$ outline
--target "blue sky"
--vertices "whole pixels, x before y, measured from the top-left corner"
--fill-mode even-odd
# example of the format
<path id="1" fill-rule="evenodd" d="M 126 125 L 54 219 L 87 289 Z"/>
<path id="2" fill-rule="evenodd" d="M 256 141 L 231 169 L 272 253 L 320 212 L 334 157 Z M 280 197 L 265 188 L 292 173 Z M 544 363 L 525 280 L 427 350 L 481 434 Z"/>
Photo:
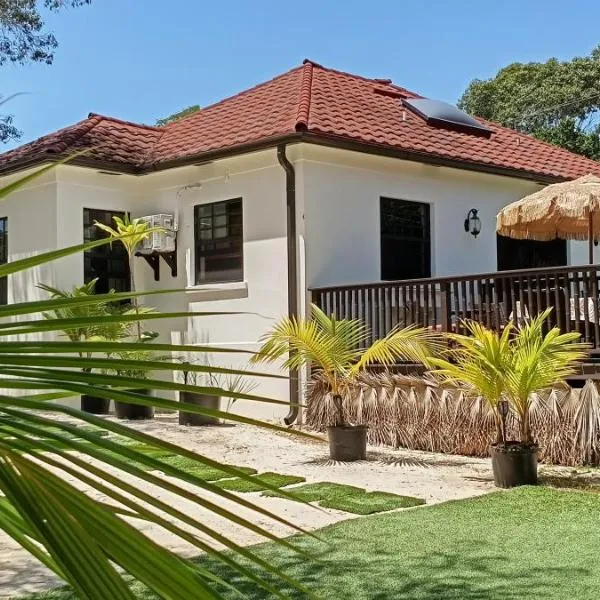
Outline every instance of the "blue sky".
<path id="1" fill-rule="evenodd" d="M 155 120 L 193 103 L 204 106 L 292 68 L 308 57 L 324 65 L 367 76 L 392 78 L 396 83 L 430 97 L 455 102 L 472 77 L 489 78 L 503 65 L 516 61 L 527 62 L 586 54 L 600 42 L 600 4 L 595 0 L 579 0 L 569 5 L 562 0 L 446 1 L 442 0 L 294 1 L 249 0 L 245 1 L 161 0 L 94 0 L 92 5 L 49 17 L 48 23 L 60 42 L 53 65 L 3 66 L 2 94 L 29 92 L 9 103 L 26 141 L 81 119 L 91 111 L 152 124 Z"/>

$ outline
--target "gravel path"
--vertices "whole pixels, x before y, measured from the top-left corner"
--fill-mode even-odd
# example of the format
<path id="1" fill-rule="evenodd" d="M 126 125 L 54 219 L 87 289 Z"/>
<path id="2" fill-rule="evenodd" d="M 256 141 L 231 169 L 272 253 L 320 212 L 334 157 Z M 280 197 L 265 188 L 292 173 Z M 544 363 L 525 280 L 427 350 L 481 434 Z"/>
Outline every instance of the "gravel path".
<path id="1" fill-rule="evenodd" d="M 493 490 L 489 460 L 405 450 L 370 448 L 368 460 L 356 463 L 332 464 L 328 459 L 328 449 L 326 443 L 240 425 L 196 428 L 179 426 L 173 416 L 159 415 L 153 421 L 134 423 L 134 427 L 149 434 L 183 446 L 206 456 L 238 466 L 252 466 L 260 472 L 267 471 L 304 476 L 308 482 L 330 481 L 363 487 L 371 491 L 386 491 L 422 498 L 429 504 L 479 495 Z M 0 532 L 0 598 L 7 598 L 51 587 L 60 583 L 56 577 Z M 261 497 L 259 493 L 243 495 L 248 499 L 306 529 L 315 529 L 355 516 L 341 511 L 321 509 L 282 499 Z M 177 499 L 178 508 L 223 532 L 240 544 L 250 544 L 262 541 L 256 534 L 231 524 L 190 502 Z M 154 526 L 142 523 L 140 529 L 164 545 L 186 556 L 198 555 L 197 549 Z M 234 511 L 280 536 L 289 535 L 292 531 L 253 512 L 240 509 L 236 504 Z M 173 505 L 175 496 L 139 480 L 139 486 Z M 92 497 L 103 498 L 100 493 L 90 490 Z M 230 503 L 219 500 L 220 505 L 226 506 Z M 191 489 L 195 488 L 186 484 L 180 484 Z"/>

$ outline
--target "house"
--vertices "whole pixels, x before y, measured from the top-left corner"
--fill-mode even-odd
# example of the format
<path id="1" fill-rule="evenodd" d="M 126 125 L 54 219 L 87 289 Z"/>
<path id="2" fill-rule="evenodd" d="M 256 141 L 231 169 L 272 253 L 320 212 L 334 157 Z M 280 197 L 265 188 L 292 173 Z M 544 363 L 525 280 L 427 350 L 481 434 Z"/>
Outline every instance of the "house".
<path id="1" fill-rule="evenodd" d="M 152 297 L 150 303 L 163 311 L 221 311 L 245 313 L 162 322 L 161 335 L 167 341 L 176 331 L 189 331 L 191 339 L 251 351 L 267 328 L 284 314 L 306 314 L 311 289 L 346 285 L 339 294 L 326 297 L 332 311 L 362 283 L 461 275 L 519 268 L 586 263 L 586 246 L 580 242 L 515 242 L 497 239 L 494 219 L 499 209 L 548 183 L 600 172 L 598 163 L 422 97 L 385 79 L 370 79 L 330 69 L 308 60 L 296 68 L 164 127 L 151 127 L 92 113 L 82 121 L 0 155 L 2 184 L 39 165 L 76 155 L 4 202 L 0 211 L 0 260 L 5 261 L 87 240 L 98 234 L 93 220 L 108 222 L 114 214 L 150 215 L 162 213 L 175 215 L 178 223 L 176 261 L 157 260 L 158 273 L 141 257 L 136 265 L 136 286 L 141 289 L 175 288 L 174 295 Z M 127 269 L 124 256 L 115 246 L 112 250 L 68 257 L 35 272 L 11 276 L 0 292 L 0 302 L 17 302 L 44 296 L 37 282 L 68 288 L 97 275 L 101 289 L 126 289 Z M 263 379 L 257 393 L 281 399 L 296 398 L 295 381 Z M 240 409 L 266 418 L 286 415 L 286 406 L 249 404 Z M 237 354 L 231 365 L 242 365 L 247 359 Z"/>

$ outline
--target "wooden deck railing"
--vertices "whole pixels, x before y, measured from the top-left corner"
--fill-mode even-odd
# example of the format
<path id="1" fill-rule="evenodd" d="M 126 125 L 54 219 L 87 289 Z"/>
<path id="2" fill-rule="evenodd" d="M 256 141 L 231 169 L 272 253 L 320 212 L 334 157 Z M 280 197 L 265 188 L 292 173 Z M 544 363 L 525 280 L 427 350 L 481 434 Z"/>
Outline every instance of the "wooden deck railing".
<path id="1" fill-rule="evenodd" d="M 369 326 L 373 340 L 383 337 L 395 327 L 414 324 L 443 331 L 464 332 L 464 319 L 473 319 L 493 328 L 502 329 L 510 319 L 519 321 L 540 312 L 550 306 L 555 307 L 548 321 L 548 326 L 557 326 L 564 331 L 579 331 L 583 340 L 600 349 L 599 290 L 600 265 L 562 267 L 508 271 L 471 275 L 315 288 L 311 290 L 313 302 L 329 314 L 334 314 L 339 318 L 359 318 Z"/>

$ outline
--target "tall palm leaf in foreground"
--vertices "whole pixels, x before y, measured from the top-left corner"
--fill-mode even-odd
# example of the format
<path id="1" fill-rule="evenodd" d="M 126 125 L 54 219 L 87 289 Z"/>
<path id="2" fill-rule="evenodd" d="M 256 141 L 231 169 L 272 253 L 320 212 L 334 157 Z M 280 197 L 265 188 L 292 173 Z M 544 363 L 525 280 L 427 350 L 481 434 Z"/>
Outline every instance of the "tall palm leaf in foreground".
<path id="1" fill-rule="evenodd" d="M 327 385 L 335 404 L 335 426 L 345 426 L 342 399 L 360 372 L 372 365 L 390 366 L 399 361 L 406 360 L 423 363 L 438 350 L 439 340 L 435 334 L 425 329 L 416 327 L 397 328 L 381 339 L 377 340 L 370 346 L 364 346 L 370 337 L 369 328 L 359 320 L 353 319 L 337 320 L 333 314 L 330 318 L 317 305 L 312 305 L 312 319 L 284 318 L 262 338 L 263 345 L 250 361 L 255 363 L 265 361 L 278 361 L 283 359 L 283 368 L 295 370 L 307 365 L 317 369 Z"/>
<path id="2" fill-rule="evenodd" d="M 28 334 L 61 332 L 164 318 L 211 315 L 207 313 L 154 313 L 98 315 L 94 307 L 139 297 L 133 293 L 87 294 L 0 306 L 0 419 L 0 528 L 71 586 L 81 598 L 98 600 L 134 598 L 122 575 L 128 573 L 165 599 L 220 598 L 218 590 L 230 583 L 159 546 L 134 526 L 140 523 L 151 523 L 205 551 L 262 586 L 271 597 L 284 597 L 270 577 L 268 582 L 259 572 L 267 572 L 286 585 L 309 592 L 278 569 L 178 507 L 177 500 L 161 501 L 161 491 L 190 502 L 270 540 L 276 537 L 257 522 L 266 518 L 294 527 L 290 522 L 183 469 L 165 458 L 174 454 L 194 460 L 199 468 L 219 470 L 226 476 L 248 478 L 247 473 L 112 421 L 65 406 L 55 405 L 49 401 L 82 394 L 93 395 L 131 403 L 217 416 L 244 423 L 272 427 L 258 421 L 169 400 L 163 396 L 170 390 L 217 394 L 240 399 L 278 403 L 278 401 L 230 391 L 189 385 L 155 377 L 157 372 L 167 370 L 208 371 L 206 366 L 161 361 L 96 358 L 97 354 L 145 350 L 144 343 L 75 340 L 35 341 Z M 0 266 L 0 278 L 115 240 L 107 239 L 50 252 Z M 161 352 L 231 352 L 223 348 L 156 344 L 152 347 Z M 105 375 L 118 368 L 141 370 L 147 377 Z M 81 490 L 87 487 L 99 492 L 107 500 L 94 500 Z M 140 387 L 155 388 L 155 398 L 130 391 Z M 242 518 L 239 508 L 252 510 L 254 517 Z M 211 369 L 235 376 L 241 371 L 229 369 Z M 227 547 L 231 552 L 216 552 L 214 544 Z M 18 186 L 0 190 L 1 198 Z M 284 546 L 296 548 L 287 540 L 276 540 Z M 156 474 L 157 470 L 170 476 L 168 480 Z M 195 492 L 181 483 L 196 485 Z M 135 478 L 145 481 L 142 489 Z M 51 311 L 55 319 L 44 318 Z"/>
<path id="3" fill-rule="evenodd" d="M 492 410 L 497 426 L 497 443 L 503 444 L 507 442 L 502 425 L 503 421 L 499 409 L 503 400 L 507 401 L 519 423 L 520 441 L 525 446 L 534 444 L 530 425 L 530 417 L 533 394 L 552 388 L 577 371 L 578 363 L 587 355 L 588 346 L 577 341 L 581 335 L 577 332 L 563 333 L 557 328 L 544 332 L 545 322 L 553 309 L 549 308 L 517 329 L 510 323 L 501 334 L 475 322 L 465 323 L 470 335 L 449 334 L 449 338 L 456 344 L 446 358 L 432 358 L 430 362 L 435 368 L 433 374 L 450 383 L 459 385 L 487 400 Z"/>

